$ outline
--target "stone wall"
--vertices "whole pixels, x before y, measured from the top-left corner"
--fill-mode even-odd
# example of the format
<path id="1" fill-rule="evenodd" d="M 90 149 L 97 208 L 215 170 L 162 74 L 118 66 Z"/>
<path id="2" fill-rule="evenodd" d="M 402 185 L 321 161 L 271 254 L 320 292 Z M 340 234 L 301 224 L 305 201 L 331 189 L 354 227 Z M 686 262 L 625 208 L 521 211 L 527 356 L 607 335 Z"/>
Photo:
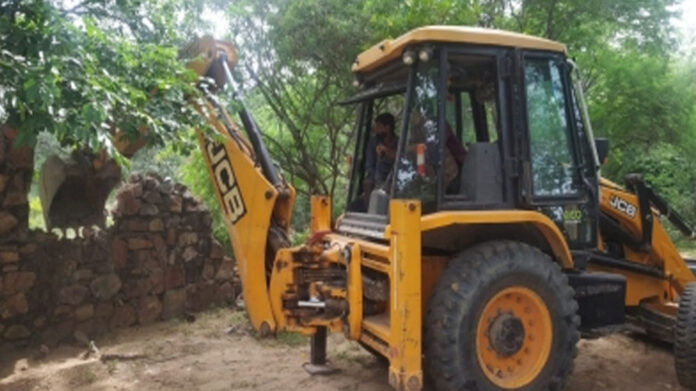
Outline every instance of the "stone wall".
<path id="1" fill-rule="evenodd" d="M 78 239 L 61 239 L 52 233 L 30 232 L 21 239 L 5 241 L 0 247 L 0 343 L 36 343 L 53 344 L 83 335 L 91 338 L 111 329 L 175 318 L 187 312 L 199 311 L 216 304 L 232 303 L 240 289 L 232 260 L 224 254 L 223 248 L 211 236 L 211 217 L 206 207 L 194 198 L 186 187 L 164 180 L 153 174 L 144 176 L 134 175 L 118 190 L 112 224 L 107 229 L 85 228 Z"/>
<path id="2" fill-rule="evenodd" d="M 30 147 L 17 148 L 13 147 L 16 134 L 15 130 L 3 124 L 0 128 L 0 239 L 5 240 L 24 240 L 28 231 L 28 224 L 29 208 L 27 196 L 32 181 L 34 152 Z"/>

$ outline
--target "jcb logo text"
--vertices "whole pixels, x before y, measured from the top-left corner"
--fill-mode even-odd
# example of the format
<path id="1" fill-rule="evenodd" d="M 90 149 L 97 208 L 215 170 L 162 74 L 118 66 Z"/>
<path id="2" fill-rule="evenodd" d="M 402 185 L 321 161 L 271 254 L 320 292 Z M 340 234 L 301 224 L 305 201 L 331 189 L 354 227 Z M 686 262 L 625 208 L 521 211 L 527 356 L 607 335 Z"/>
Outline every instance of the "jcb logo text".
<path id="1" fill-rule="evenodd" d="M 245 215 L 246 211 L 239 187 L 223 144 L 208 142 L 206 147 L 209 160 L 213 171 L 214 177 L 220 197 L 222 201 L 224 212 L 234 225 L 239 219 Z"/>
<path id="2" fill-rule="evenodd" d="M 636 207 L 625 200 L 617 196 L 611 196 L 609 202 L 610 206 L 631 217 L 635 217 L 636 213 Z"/>

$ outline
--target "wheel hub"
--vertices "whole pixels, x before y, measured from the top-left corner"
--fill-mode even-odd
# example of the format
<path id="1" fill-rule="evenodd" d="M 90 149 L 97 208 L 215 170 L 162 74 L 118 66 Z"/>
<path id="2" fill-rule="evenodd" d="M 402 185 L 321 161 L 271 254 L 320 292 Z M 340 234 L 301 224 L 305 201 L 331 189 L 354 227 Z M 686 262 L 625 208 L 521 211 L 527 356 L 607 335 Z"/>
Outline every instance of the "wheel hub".
<path id="1" fill-rule="evenodd" d="M 513 390 L 529 385 L 542 371 L 550 356 L 553 337 L 553 326 L 549 310 L 542 298 L 535 292 L 525 286 L 510 286 L 500 291 L 487 301 L 478 319 L 476 335 L 476 350 L 480 367 L 487 378 L 499 388 Z"/>
<path id="2" fill-rule="evenodd" d="M 521 319 L 513 315 L 511 311 L 499 315 L 494 319 L 489 328 L 488 335 L 491 347 L 499 354 L 505 357 L 511 356 L 520 351 L 524 343 L 525 335 L 525 331 L 523 323 Z"/>

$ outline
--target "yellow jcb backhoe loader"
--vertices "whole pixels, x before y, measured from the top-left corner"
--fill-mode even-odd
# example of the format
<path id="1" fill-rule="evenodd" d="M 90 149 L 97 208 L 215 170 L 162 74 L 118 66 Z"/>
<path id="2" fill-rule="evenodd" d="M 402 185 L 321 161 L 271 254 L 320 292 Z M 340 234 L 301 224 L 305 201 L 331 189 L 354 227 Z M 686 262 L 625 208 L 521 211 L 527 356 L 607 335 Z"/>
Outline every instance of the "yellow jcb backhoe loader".
<path id="1" fill-rule="evenodd" d="M 286 330 L 311 336 L 311 362 L 305 368 L 312 373 L 331 372 L 325 361 L 327 332 L 340 332 L 389 362 L 389 382 L 396 390 L 421 390 L 425 371 L 437 390 L 560 390 L 572 370 L 578 338 L 619 330 L 627 324 L 638 325 L 654 336 L 674 342 L 676 369 L 681 384 L 696 388 L 696 286 L 689 262 L 680 255 L 662 225 L 663 216 L 692 238 L 693 230 L 637 175 L 629 176 L 625 188 L 600 177 L 600 165 L 609 149 L 606 140 L 594 140 L 581 89 L 576 85 L 576 68 L 561 43 L 509 32 L 462 27 L 428 26 L 411 31 L 396 39 L 382 41 L 359 55 L 352 66 L 357 93 L 342 103 L 356 105 L 356 140 L 345 212 L 332 223 L 331 200 L 323 195 L 311 198 L 311 235 L 304 245 L 289 247 L 288 233 L 295 193 L 274 164 L 251 114 L 242 108 L 240 128 L 211 96 L 207 108 L 201 108 L 225 142 L 217 142 L 200 133 L 199 139 L 229 231 L 241 277 L 248 316 L 254 328 L 264 335 Z M 215 79 L 218 89 L 231 80 L 230 70 L 237 59 L 231 45 L 207 38 L 188 48 L 189 55 L 199 55 L 191 65 L 199 74 Z M 395 116 L 396 151 L 390 172 L 380 184 L 370 178 L 380 137 L 371 133 L 380 110 Z"/>

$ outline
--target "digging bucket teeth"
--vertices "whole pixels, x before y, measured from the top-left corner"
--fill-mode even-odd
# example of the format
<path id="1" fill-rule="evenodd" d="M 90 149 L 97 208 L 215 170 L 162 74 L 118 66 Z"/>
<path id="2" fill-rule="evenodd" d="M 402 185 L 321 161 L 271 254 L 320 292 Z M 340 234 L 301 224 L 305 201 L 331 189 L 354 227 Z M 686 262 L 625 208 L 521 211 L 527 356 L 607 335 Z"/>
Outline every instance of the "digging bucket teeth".
<path id="1" fill-rule="evenodd" d="M 105 203 L 110 193 L 121 178 L 120 168 L 115 161 L 102 152 L 98 153 L 87 151 L 76 151 L 68 158 L 62 158 L 57 155 L 52 155 L 47 158 L 41 168 L 39 176 L 39 195 L 43 210 L 43 214 L 47 229 L 58 228 L 62 229 L 96 225 L 104 227 L 105 221 Z"/>

